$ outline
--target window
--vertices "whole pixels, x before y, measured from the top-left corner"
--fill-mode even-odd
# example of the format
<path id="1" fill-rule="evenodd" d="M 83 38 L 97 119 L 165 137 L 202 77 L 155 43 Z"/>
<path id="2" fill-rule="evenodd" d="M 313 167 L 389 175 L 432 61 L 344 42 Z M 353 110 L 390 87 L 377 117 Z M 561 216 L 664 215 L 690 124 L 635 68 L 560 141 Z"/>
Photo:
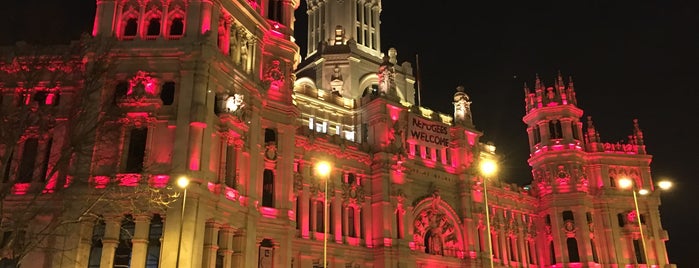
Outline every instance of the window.
<path id="1" fill-rule="evenodd" d="M 119 237 L 119 242 L 115 250 L 114 261 L 114 267 L 122 267 L 126 268 L 130 267 L 131 254 L 132 244 L 132 240 L 135 228 L 135 226 L 132 215 L 126 215 L 126 217 L 122 220 L 121 225 Z"/>
<path id="2" fill-rule="evenodd" d="M 49 172 L 49 162 L 51 154 L 51 149 L 53 144 L 53 140 L 54 139 L 50 138 L 49 139 L 46 143 L 45 151 L 44 153 L 44 157 L 42 160 L 43 162 L 41 163 L 42 167 L 41 174 L 41 178 L 44 182 L 48 180 Z"/>
<path id="3" fill-rule="evenodd" d="M 595 263 L 599 263 L 599 259 L 596 248 L 595 243 L 593 239 L 591 239 L 590 242 L 591 249 L 593 258 L 593 260 Z"/>
<path id="4" fill-rule="evenodd" d="M 170 105 L 174 102 L 175 88 L 175 83 L 170 81 L 171 82 L 166 82 L 162 85 L 160 93 L 160 98 L 162 101 L 164 106 L 165 105 Z"/>
<path id="5" fill-rule="evenodd" d="M 592 213 L 590 212 L 586 212 L 586 219 L 588 224 L 589 224 L 593 222 Z"/>
<path id="6" fill-rule="evenodd" d="M 39 102 L 37 103 L 41 106 L 53 106 L 58 105 L 59 98 L 59 94 L 55 92 L 41 91 L 39 91 L 34 94 L 33 100 Z"/>
<path id="7" fill-rule="evenodd" d="M 355 222 L 355 211 L 354 207 L 350 206 L 348 208 L 348 221 L 347 219 L 348 225 L 348 236 L 351 237 L 356 237 Z"/>
<path id="8" fill-rule="evenodd" d="M 7 183 L 9 181 L 10 177 L 10 173 L 12 170 L 12 163 L 14 156 L 14 148 L 11 148 L 7 159 L 7 163 L 3 163 L 4 165 L 3 179 L 3 183 Z"/>
<path id="9" fill-rule="evenodd" d="M 316 232 L 324 232 L 324 202 L 321 200 L 316 200 Z"/>
<path id="10" fill-rule="evenodd" d="M 95 224 L 93 228 L 92 238 L 90 251 L 88 263 L 88 268 L 100 268 L 100 263 L 102 252 L 103 247 L 102 240 L 104 236 L 105 230 L 105 222 L 102 220 L 98 220 Z"/>
<path id="11" fill-rule="evenodd" d="M 172 36 L 182 36 L 184 32 L 184 22 L 182 18 L 174 18 L 171 23 L 169 30 L 169 35 Z"/>
<path id="12" fill-rule="evenodd" d="M 271 142 L 276 143 L 277 139 L 275 130 L 270 128 L 267 128 L 266 127 L 264 136 L 265 140 L 264 139 L 265 144 L 266 144 Z"/>
<path id="13" fill-rule="evenodd" d="M 562 138 L 562 134 L 561 125 L 560 121 L 555 120 L 549 122 L 549 134 L 551 139 L 558 139 Z"/>
<path id="14" fill-rule="evenodd" d="M 129 86 L 128 82 L 124 81 L 121 81 L 116 85 L 113 98 L 113 104 L 117 104 L 119 99 L 120 99 L 126 95 L 128 91 Z"/>
<path id="15" fill-rule="evenodd" d="M 566 241 L 568 252 L 568 256 L 569 262 L 580 262 L 579 252 L 578 249 L 577 242 L 576 238 L 569 237 Z"/>
<path id="16" fill-rule="evenodd" d="M 20 165 L 19 167 L 17 181 L 21 183 L 27 183 L 32 181 L 35 168 L 38 149 L 38 138 L 29 138 L 24 142 Z"/>
<path id="17" fill-rule="evenodd" d="M 347 179 L 346 183 L 351 185 L 356 183 L 356 175 L 353 173 L 348 173 L 347 175 Z"/>
<path id="18" fill-rule="evenodd" d="M 550 254 L 550 264 L 552 265 L 556 264 L 556 258 L 555 253 L 554 242 L 552 241 L 551 240 L 549 244 Z"/>
<path id="19" fill-rule="evenodd" d="M 625 225 L 625 217 L 623 213 L 618 213 L 617 216 L 618 222 L 618 226 L 620 227 L 624 227 Z"/>
<path id="20" fill-rule="evenodd" d="M 138 29 L 138 22 L 137 18 L 129 18 L 126 22 L 126 24 L 124 28 L 123 36 L 126 37 L 134 37 L 137 35 Z"/>
<path id="21" fill-rule="evenodd" d="M 148 23 L 148 26 L 146 35 L 149 36 L 156 36 L 160 35 L 161 22 L 160 18 L 151 18 Z"/>
<path id="22" fill-rule="evenodd" d="M 541 141 L 541 135 L 540 130 L 538 125 L 536 125 L 533 127 L 534 143 L 535 144 L 539 144 Z"/>
<path id="23" fill-rule="evenodd" d="M 265 207 L 274 207 L 274 172 L 270 169 L 265 169 L 263 173 L 263 185 L 262 202 L 262 206 Z"/>
<path id="24" fill-rule="evenodd" d="M 573 211 L 567 210 L 562 212 L 562 217 L 564 222 L 567 221 L 574 221 Z"/>
<path id="25" fill-rule="evenodd" d="M 161 247 L 161 240 L 163 232 L 163 220 L 159 214 L 154 214 L 154 215 L 150 222 L 148 238 L 148 244 L 146 262 L 146 268 L 157 268 L 159 264 L 160 255 Z"/>
<path id="26" fill-rule="evenodd" d="M 148 132 L 148 128 L 138 128 L 136 129 L 132 129 L 130 133 L 128 152 L 126 160 L 125 173 L 139 173 L 143 171 L 145 155 L 146 144 Z"/>
<path id="27" fill-rule="evenodd" d="M 644 258 L 642 245 L 640 240 L 636 239 L 634 239 L 633 242 L 634 251 L 636 262 L 636 263 L 640 264 L 644 264 L 646 263 Z"/>
<path id="28" fill-rule="evenodd" d="M 509 247 L 509 260 L 512 261 L 517 261 L 515 256 L 516 244 L 516 240 L 512 237 L 508 237 Z"/>
<path id="29" fill-rule="evenodd" d="M 267 18 L 274 21 L 280 21 L 284 18 L 282 18 L 283 8 L 283 1 L 279 0 L 269 0 L 268 3 L 268 14 Z"/>

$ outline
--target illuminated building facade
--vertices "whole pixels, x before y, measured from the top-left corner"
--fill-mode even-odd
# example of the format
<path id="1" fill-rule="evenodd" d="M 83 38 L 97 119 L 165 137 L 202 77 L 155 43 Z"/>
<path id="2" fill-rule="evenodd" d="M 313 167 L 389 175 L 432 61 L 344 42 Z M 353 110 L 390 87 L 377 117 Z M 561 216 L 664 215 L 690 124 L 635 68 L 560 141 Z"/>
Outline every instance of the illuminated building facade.
<path id="1" fill-rule="evenodd" d="M 327 227 L 328 267 L 488 267 L 490 260 L 487 231 L 492 235 L 492 257 L 497 267 L 625 267 L 639 263 L 641 267 L 670 267 L 664 242 L 669 237 L 659 221 L 659 196 L 655 192 L 643 136 L 636 121 L 627 144 L 604 143 L 588 117 L 584 128 L 572 81 L 564 82 L 560 74 L 548 88 L 537 76 L 534 89 L 525 89 L 526 114 L 523 119 L 529 139 L 533 180 L 530 186 L 522 187 L 489 178 L 487 209 L 483 192 L 484 177 L 477 167 L 485 159 L 499 159 L 494 145 L 479 141 L 483 134 L 473 125 L 469 96 L 459 86 L 451 99 L 454 114 L 444 114 L 416 105 L 415 77 L 411 63 L 397 63 L 397 49 L 381 50 L 380 1 L 308 1 L 308 57 L 302 61 L 293 37 L 294 10 L 300 5 L 295 1 L 234 1 L 176 0 L 168 1 L 98 0 L 93 37 L 109 36 L 118 39 L 109 54 L 116 61 L 99 96 L 111 102 L 118 115 L 102 125 L 96 135 L 107 135 L 107 125 L 119 128 L 111 139 L 99 139 L 83 171 L 89 174 L 90 188 L 99 188 L 112 182 L 126 188 L 142 182 L 160 188 L 185 175 L 191 180 L 184 204 L 181 199 L 164 211 L 133 212 L 133 208 L 109 214 L 94 208 L 101 220 L 82 220 L 60 234 L 70 238 L 60 244 L 61 250 L 36 248 L 22 262 L 28 267 L 322 267 L 324 233 Z M 4 199 L 31 194 L 32 186 L 50 181 L 22 174 L 32 157 L 53 165 L 47 156 L 68 140 L 60 135 L 68 130 L 55 130 L 49 135 L 26 132 L 14 149 L 3 148 L 2 181 L 13 192 Z M 19 89 L 24 85 L 12 82 L 11 63 L 1 65 L 3 110 L 42 101 L 41 109 L 49 104 L 44 94 L 61 94 L 61 108 L 81 86 Z M 632 179 L 639 187 L 651 189 L 651 194 L 639 198 L 641 217 L 636 216 L 631 192 L 616 186 L 621 177 Z M 325 179 L 315 173 L 315 165 L 323 160 L 331 163 L 327 194 L 324 190 Z M 639 241 L 641 226 L 646 241 Z"/>

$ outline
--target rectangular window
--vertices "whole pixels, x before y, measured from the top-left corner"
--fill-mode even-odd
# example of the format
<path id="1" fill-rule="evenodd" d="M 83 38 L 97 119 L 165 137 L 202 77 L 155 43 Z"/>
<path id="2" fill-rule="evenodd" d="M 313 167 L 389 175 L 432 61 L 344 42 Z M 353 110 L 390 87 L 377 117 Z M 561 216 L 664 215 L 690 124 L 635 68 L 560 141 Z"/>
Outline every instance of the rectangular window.
<path id="1" fill-rule="evenodd" d="M 146 262 L 146 268 L 157 268 L 159 264 L 160 255 L 161 247 L 161 242 L 163 231 L 163 220 L 158 213 L 154 215 L 150 222 L 148 240 L 148 244 Z"/>
<path id="2" fill-rule="evenodd" d="M 29 138 L 24 142 L 22 155 L 20 164 L 19 169 L 17 181 L 21 183 L 26 183 L 32 181 L 35 168 L 38 149 L 38 138 Z"/>
<path id="3" fill-rule="evenodd" d="M 643 250 L 642 244 L 640 240 L 636 239 L 633 240 L 634 253 L 636 258 L 636 263 L 640 264 L 644 264 L 646 263 L 644 259 Z"/>
<path id="4" fill-rule="evenodd" d="M 131 215 L 127 215 L 122 221 L 120 230 L 118 246 L 115 250 L 114 261 L 114 267 L 130 267 L 131 256 L 132 254 L 131 250 L 133 245 L 132 240 L 135 228 L 135 224 Z"/>
<path id="5" fill-rule="evenodd" d="M 139 173 L 143 171 L 144 162 L 145 158 L 145 154 L 146 144 L 148 132 L 148 128 L 137 128 L 131 130 L 129 140 L 128 152 L 126 161 L 125 172 L 128 173 Z"/>
<path id="6" fill-rule="evenodd" d="M 265 207 L 274 207 L 274 172 L 270 169 L 265 169 L 263 173 L 263 185 L 262 202 L 262 206 Z"/>

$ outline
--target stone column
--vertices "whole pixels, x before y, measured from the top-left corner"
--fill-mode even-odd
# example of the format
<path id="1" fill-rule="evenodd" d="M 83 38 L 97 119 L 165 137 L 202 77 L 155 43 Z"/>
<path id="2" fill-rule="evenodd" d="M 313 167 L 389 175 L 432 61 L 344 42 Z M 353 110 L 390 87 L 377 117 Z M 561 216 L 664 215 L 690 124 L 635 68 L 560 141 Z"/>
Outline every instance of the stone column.
<path id="1" fill-rule="evenodd" d="M 147 256 L 148 246 L 148 239 L 150 227 L 151 215 L 135 215 L 134 218 L 135 227 L 134 234 L 132 240 L 133 248 L 132 246 L 131 267 L 134 268 L 138 268 L 145 267 L 146 260 Z"/>
<path id="2" fill-rule="evenodd" d="M 304 187 L 304 190 L 302 190 L 296 202 L 300 202 L 298 208 L 299 206 L 299 211 L 296 212 L 300 214 L 299 215 L 300 222 L 296 224 L 300 224 L 300 231 L 301 237 L 307 239 L 311 236 L 310 234 L 309 211 L 309 195 L 308 191 L 306 187 Z"/>
<path id="3" fill-rule="evenodd" d="M 95 221 L 91 220 L 85 220 L 80 222 L 79 231 L 80 232 L 79 237 L 80 241 L 79 241 L 77 250 L 76 263 L 89 263 L 89 258 L 92 245 L 92 236 L 94 231 L 95 225 Z"/>
<path id="4" fill-rule="evenodd" d="M 227 268 L 233 268 L 232 263 L 233 265 L 233 256 L 234 252 L 233 247 L 233 240 L 234 230 L 230 227 L 222 227 L 219 232 L 218 245 L 220 246 L 219 250 L 223 256 L 223 263 L 222 267 Z"/>
<path id="5" fill-rule="evenodd" d="M 113 267 L 114 263 L 115 251 L 118 246 L 122 216 L 113 216 L 107 217 L 105 219 L 106 228 L 105 226 L 105 233 L 102 242 L 103 245 L 101 259 L 100 263 L 100 267 Z"/>
<path id="6" fill-rule="evenodd" d="M 204 239 L 204 250 L 202 258 L 202 268 L 210 267 L 212 268 L 216 266 L 216 262 L 217 252 L 219 248 L 218 234 L 220 226 L 214 222 L 207 222 L 205 226 Z"/>

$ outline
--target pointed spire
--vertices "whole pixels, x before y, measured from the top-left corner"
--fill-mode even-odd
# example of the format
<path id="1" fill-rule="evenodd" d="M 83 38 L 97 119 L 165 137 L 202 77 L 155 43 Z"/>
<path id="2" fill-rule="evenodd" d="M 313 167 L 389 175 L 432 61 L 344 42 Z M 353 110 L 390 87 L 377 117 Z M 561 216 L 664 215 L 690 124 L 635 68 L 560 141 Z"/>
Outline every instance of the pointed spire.
<path id="1" fill-rule="evenodd" d="M 638 119 L 634 119 L 633 122 L 633 126 L 634 128 L 633 133 L 637 141 L 637 144 L 640 145 L 644 145 L 643 137 L 643 133 L 639 126 Z"/>
<path id="2" fill-rule="evenodd" d="M 574 83 L 572 77 L 573 76 L 569 76 L 569 80 L 567 90 L 567 97 L 570 101 L 571 104 L 576 105 L 577 105 L 577 101 L 576 99 L 574 87 Z"/>

